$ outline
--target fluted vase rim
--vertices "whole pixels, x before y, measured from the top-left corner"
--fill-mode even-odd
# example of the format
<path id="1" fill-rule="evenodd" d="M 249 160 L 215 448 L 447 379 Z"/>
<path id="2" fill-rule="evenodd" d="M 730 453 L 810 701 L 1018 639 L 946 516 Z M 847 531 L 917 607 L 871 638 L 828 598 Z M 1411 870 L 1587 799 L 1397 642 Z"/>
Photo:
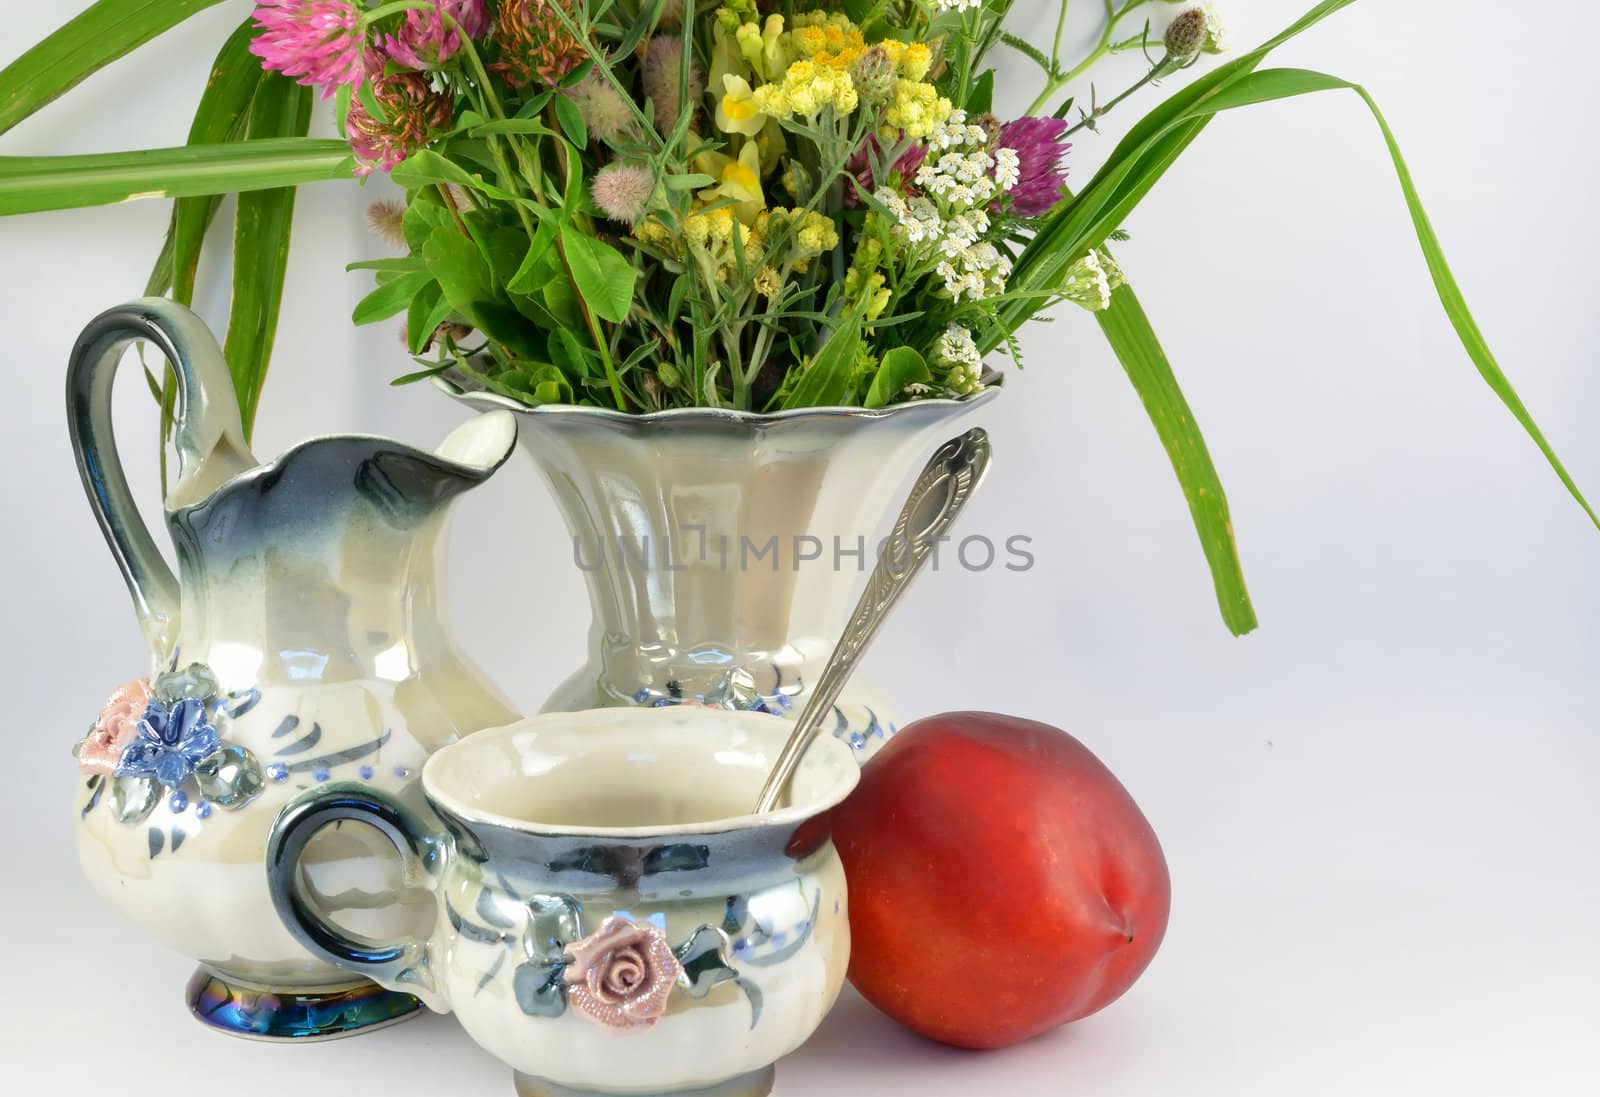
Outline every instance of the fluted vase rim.
<path id="1" fill-rule="evenodd" d="M 644 434 L 655 428 L 713 424 L 756 431 L 771 426 L 841 420 L 886 421 L 944 411 L 959 415 L 989 403 L 1004 390 L 1003 377 L 973 395 L 957 398 L 932 398 L 907 401 L 880 408 L 841 405 L 801 408 L 772 412 L 755 412 L 729 408 L 695 407 L 671 408 L 645 413 L 628 412 L 602 406 L 555 403 L 530 406 L 494 392 L 467 389 L 446 376 L 434 376 L 432 383 L 447 395 L 466 404 L 508 410 L 523 416 L 566 419 L 586 418 L 611 427 L 624 427 Z"/>

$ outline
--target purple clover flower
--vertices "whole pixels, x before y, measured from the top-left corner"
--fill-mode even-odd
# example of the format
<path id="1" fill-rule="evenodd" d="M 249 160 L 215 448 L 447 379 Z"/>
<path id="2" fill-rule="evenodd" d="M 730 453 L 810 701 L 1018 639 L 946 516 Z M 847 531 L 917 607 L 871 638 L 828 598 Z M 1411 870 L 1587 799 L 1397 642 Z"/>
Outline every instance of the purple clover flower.
<path id="1" fill-rule="evenodd" d="M 260 32 L 250 44 L 250 52 L 261 59 L 263 67 L 297 79 L 300 84 L 319 87 L 325 100 L 341 86 L 358 84 L 365 78 L 365 45 L 361 11 L 346 0 L 259 0 L 253 17 Z"/>
<path id="2" fill-rule="evenodd" d="M 420 70 L 433 68 L 449 60 L 461 48 L 463 32 L 469 38 L 480 38 L 487 32 L 489 24 L 485 0 L 440 0 L 432 10 L 412 10 L 405 12 L 403 22 L 396 33 L 384 36 L 382 47 L 388 57 L 407 67 Z"/>
<path id="3" fill-rule="evenodd" d="M 1065 120 L 1052 118 L 1023 117 L 1002 125 L 997 145 L 1015 150 L 1019 159 L 1017 184 L 1007 192 L 1013 212 L 1024 217 L 1042 216 L 1050 211 L 1064 195 L 1066 170 L 1062 163 L 1070 144 L 1061 141 L 1070 124 Z"/>

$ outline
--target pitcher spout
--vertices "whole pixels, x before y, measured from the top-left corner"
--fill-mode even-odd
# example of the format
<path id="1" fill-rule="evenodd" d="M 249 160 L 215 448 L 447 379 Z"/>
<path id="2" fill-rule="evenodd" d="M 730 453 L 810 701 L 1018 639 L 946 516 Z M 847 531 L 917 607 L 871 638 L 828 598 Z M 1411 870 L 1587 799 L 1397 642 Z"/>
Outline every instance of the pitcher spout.
<path id="1" fill-rule="evenodd" d="M 433 452 L 447 467 L 442 471 L 468 486 L 481 482 L 503 465 L 514 449 L 517 441 L 517 422 L 514 414 L 506 410 L 496 410 L 479 415 L 455 428 Z"/>
<path id="2" fill-rule="evenodd" d="M 508 459 L 517 441 L 517 422 L 508 411 L 494 411 L 480 415 L 457 428 L 433 451 L 415 450 L 380 439 L 366 440 L 372 448 L 356 469 L 354 488 L 357 494 L 380 511 L 398 528 L 410 528 L 439 512 L 460 493 L 485 481 Z"/>

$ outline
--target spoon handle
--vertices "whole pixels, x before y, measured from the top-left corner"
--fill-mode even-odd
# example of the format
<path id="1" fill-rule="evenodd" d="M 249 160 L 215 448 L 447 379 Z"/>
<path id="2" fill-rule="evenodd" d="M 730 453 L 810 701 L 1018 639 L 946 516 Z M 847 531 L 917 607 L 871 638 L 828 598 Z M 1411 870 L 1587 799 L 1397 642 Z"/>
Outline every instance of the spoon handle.
<path id="1" fill-rule="evenodd" d="M 756 813 L 770 812 L 783 796 L 803 756 L 879 626 L 920 569 L 933 548 L 948 531 L 979 484 L 989 464 L 991 449 L 985 430 L 974 429 L 943 444 L 930 459 L 913 486 L 845 630 L 818 679 L 758 798 Z"/>

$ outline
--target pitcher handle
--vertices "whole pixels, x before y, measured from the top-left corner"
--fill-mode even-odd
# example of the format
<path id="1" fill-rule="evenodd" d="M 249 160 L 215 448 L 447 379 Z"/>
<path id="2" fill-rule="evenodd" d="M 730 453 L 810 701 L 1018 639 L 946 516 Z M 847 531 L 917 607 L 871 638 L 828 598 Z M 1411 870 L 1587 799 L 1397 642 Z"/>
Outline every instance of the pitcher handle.
<path id="1" fill-rule="evenodd" d="M 231 377 L 215 338 L 196 315 L 179 304 L 160 298 L 145 298 L 108 310 L 89 323 L 74 346 L 67 373 L 67 407 L 71 440 L 83 485 L 96 518 L 129 588 L 145 639 L 159 659 L 169 655 L 176 638 L 180 599 L 179 585 L 138 512 L 117 452 L 111 414 L 114 375 L 124 351 L 135 339 L 151 342 L 166 356 L 177 376 L 175 434 L 179 474 L 173 492 L 200 487 L 196 480 L 230 476 L 255 463 L 246 445 Z M 209 462 L 213 476 L 204 476 Z"/>
<path id="2" fill-rule="evenodd" d="M 293 937 L 316 959 L 368 978 L 386 988 L 412 994 L 438 1013 L 450 1009 L 429 971 L 426 940 L 414 937 L 392 942 L 367 941 L 336 926 L 307 899 L 298 885 L 301 860 L 310 841 L 325 827 L 342 822 L 364 823 L 376 829 L 394 846 L 403 859 L 426 875 L 432 872 L 442 852 L 441 836 L 395 799 L 358 783 L 333 783 L 311 791 L 291 802 L 280 814 L 269 835 L 265 860 L 270 895 L 278 916 Z"/>

